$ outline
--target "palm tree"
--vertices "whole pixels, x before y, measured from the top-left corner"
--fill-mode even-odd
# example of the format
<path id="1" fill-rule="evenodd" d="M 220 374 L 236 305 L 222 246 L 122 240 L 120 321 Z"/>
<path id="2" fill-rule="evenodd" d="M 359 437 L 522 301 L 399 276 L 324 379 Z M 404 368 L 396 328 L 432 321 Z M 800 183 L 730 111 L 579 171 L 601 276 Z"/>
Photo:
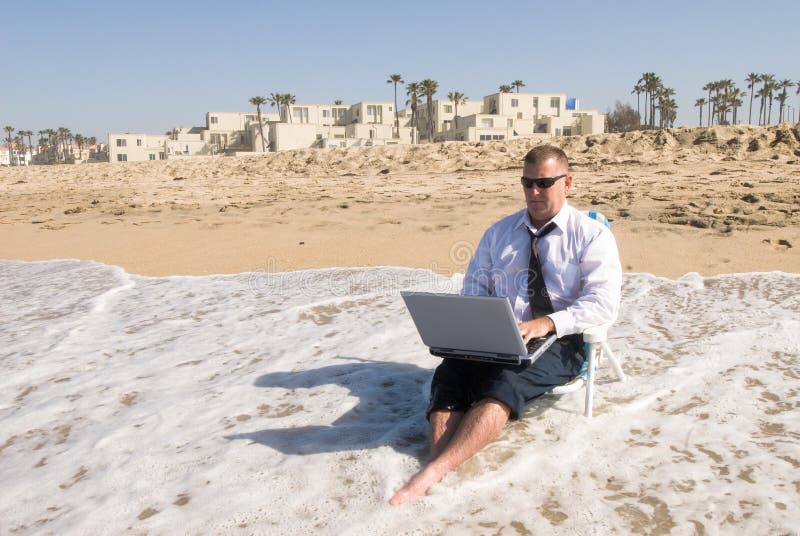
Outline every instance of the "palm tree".
<path id="1" fill-rule="evenodd" d="M 701 98 L 696 100 L 695 105 L 697 107 L 699 107 L 699 126 L 703 127 L 702 126 L 702 116 L 703 108 L 706 104 L 707 103 L 705 98 Z"/>
<path id="2" fill-rule="evenodd" d="M 643 78 L 646 94 L 649 94 L 650 107 L 649 122 L 649 128 L 654 128 L 655 124 L 654 120 L 657 94 L 663 88 L 661 79 L 653 72 L 643 73 Z"/>
<path id="3" fill-rule="evenodd" d="M 768 116 L 767 99 L 771 103 L 775 80 L 774 75 L 768 74 L 761 74 L 760 79 L 763 84 L 758 96 L 761 98 L 760 115 L 760 120 L 759 124 L 767 125 L 770 119 Z"/>
<path id="4" fill-rule="evenodd" d="M 637 97 L 637 115 L 639 118 L 639 122 L 641 126 L 640 100 L 640 96 L 644 91 L 644 86 L 640 81 L 636 83 L 631 93 L 636 93 Z"/>
<path id="5" fill-rule="evenodd" d="M 279 115 L 279 121 L 283 121 L 281 110 L 282 102 L 282 94 L 278 93 L 272 93 L 266 98 L 271 107 L 276 107 Z"/>
<path id="6" fill-rule="evenodd" d="M 718 124 L 724 125 L 729 124 L 727 120 L 727 114 L 731 109 L 730 103 L 723 98 L 719 98 L 716 106 L 718 117 Z"/>
<path id="7" fill-rule="evenodd" d="M 738 108 L 742 106 L 743 102 L 740 97 L 745 97 L 747 93 L 745 93 L 738 88 L 734 88 L 729 95 L 730 103 L 733 113 L 732 120 L 732 124 L 737 124 L 738 120 Z"/>
<path id="8" fill-rule="evenodd" d="M 58 134 L 56 130 L 52 129 L 48 129 L 48 146 L 51 152 L 55 157 L 56 161 L 58 158 Z M 47 159 L 50 159 L 49 155 Z"/>
<path id="9" fill-rule="evenodd" d="M 9 126 L 5 126 L 4 129 L 7 134 L 6 142 L 7 140 L 9 155 L 9 166 L 13 165 L 13 140 L 12 135 L 16 128 Z"/>
<path id="10" fill-rule="evenodd" d="M 425 79 L 420 82 L 423 93 L 425 96 L 427 101 L 428 123 L 428 140 L 433 142 L 434 134 L 433 105 L 433 96 L 438 89 L 438 82 L 431 79 Z"/>
<path id="11" fill-rule="evenodd" d="M 779 123 L 783 121 L 783 110 L 787 96 L 787 89 L 794 85 L 793 81 L 789 79 L 784 79 L 776 84 L 776 89 L 780 92 L 777 96 L 779 103 Z"/>
<path id="12" fill-rule="evenodd" d="M 74 138 L 79 150 L 79 160 L 82 160 L 82 152 L 84 141 L 84 137 L 80 134 L 75 134 Z"/>
<path id="13" fill-rule="evenodd" d="M 455 128 L 458 129 L 457 119 L 458 121 L 458 106 L 462 105 L 466 102 L 466 98 L 464 94 L 456 91 L 448 93 L 448 98 L 454 105 L 454 116 Z"/>
<path id="14" fill-rule="evenodd" d="M 418 121 L 417 114 L 418 103 L 422 92 L 422 87 L 420 83 L 416 82 L 407 84 L 406 89 L 409 99 L 406 103 L 407 106 L 410 106 L 412 115 L 411 118 L 411 124 L 412 128 L 418 128 L 417 121 Z"/>
<path id="15" fill-rule="evenodd" d="M 672 98 L 675 94 L 675 90 L 671 88 L 661 87 L 657 94 L 658 96 L 660 114 L 659 123 L 660 128 L 667 128 L 668 121 L 669 121 L 671 106 L 675 102 Z"/>
<path id="16" fill-rule="evenodd" d="M 653 73 L 650 79 L 649 87 L 651 95 L 650 100 L 651 107 L 650 120 L 650 127 L 651 129 L 655 128 L 655 116 L 656 100 L 663 87 L 662 83 L 661 78 Z"/>
<path id="17" fill-rule="evenodd" d="M 708 125 L 710 128 L 711 122 L 711 105 L 712 103 L 711 92 L 714 88 L 715 82 L 710 82 L 702 87 L 702 90 L 708 91 L 707 101 L 708 107 Z"/>
<path id="18" fill-rule="evenodd" d="M 267 102 L 267 99 L 261 96 L 255 96 L 249 99 L 249 104 L 256 106 L 257 112 L 257 118 L 259 126 L 260 137 L 261 137 L 262 152 L 266 152 L 266 147 L 263 129 L 262 117 L 261 110 L 261 106 Z"/>
<path id="19" fill-rule="evenodd" d="M 22 135 L 20 135 L 21 130 L 17 132 L 19 133 L 14 138 L 14 142 L 17 147 L 17 163 L 20 165 L 25 165 L 26 161 L 25 160 L 25 150 L 24 139 Z"/>
<path id="20" fill-rule="evenodd" d="M 752 124 L 752 107 L 753 99 L 755 92 L 754 86 L 760 79 L 759 75 L 755 73 L 751 72 L 746 76 L 747 87 L 750 92 L 750 105 L 748 119 L 748 124 Z"/>
<path id="21" fill-rule="evenodd" d="M 515 81 L 511 83 L 511 86 L 516 89 L 516 92 L 519 93 L 519 91 L 520 87 L 524 87 L 525 85 L 523 81 L 521 80 L 515 80 Z"/>
<path id="22" fill-rule="evenodd" d="M 33 132 L 29 130 L 18 130 L 18 134 L 23 140 L 22 146 L 24 151 L 25 148 L 24 137 L 28 137 L 28 150 L 32 157 L 33 149 L 31 139 Z"/>
<path id="23" fill-rule="evenodd" d="M 46 147 L 45 142 L 45 136 L 47 135 L 47 131 L 45 130 L 40 130 L 36 133 L 39 137 L 39 138 L 37 146 L 37 151 L 40 155 L 44 151 Z"/>
<path id="24" fill-rule="evenodd" d="M 506 85 L 504 84 L 499 86 L 499 92 L 502 93 L 510 93 L 512 89 L 513 88 L 509 85 Z"/>
<path id="25" fill-rule="evenodd" d="M 800 82 L 799 80 L 796 84 L 796 95 L 800 95 Z"/>
<path id="26" fill-rule="evenodd" d="M 394 95 L 395 117 L 395 126 L 396 132 L 394 136 L 399 139 L 399 119 L 397 103 L 397 84 L 405 83 L 400 74 L 391 74 L 386 82 L 394 85 Z"/>
<path id="27" fill-rule="evenodd" d="M 674 128 L 674 123 L 678 114 L 676 112 L 678 107 L 676 101 L 670 97 L 666 97 L 662 103 L 662 109 L 661 113 L 664 119 L 664 123 L 665 127 L 670 128 Z"/>
<path id="28" fill-rule="evenodd" d="M 292 121 L 292 114 L 291 105 L 293 105 L 297 102 L 295 96 L 289 93 L 287 93 L 282 95 L 282 102 L 286 108 L 290 124 Z"/>
<path id="29" fill-rule="evenodd" d="M 61 151 L 61 159 L 66 160 L 67 156 L 68 140 L 73 136 L 69 128 L 63 127 L 58 127 L 58 138 L 60 141 L 62 150 Z"/>
<path id="30" fill-rule="evenodd" d="M 766 85 L 763 85 L 757 92 L 757 96 L 760 99 L 759 108 L 758 125 L 760 126 L 764 124 L 764 119 L 765 115 L 764 111 L 766 107 L 765 105 L 767 97 L 770 92 L 770 88 Z"/>
<path id="31" fill-rule="evenodd" d="M 343 101 L 339 99 L 335 100 L 334 101 L 334 105 L 342 105 L 343 103 Z"/>

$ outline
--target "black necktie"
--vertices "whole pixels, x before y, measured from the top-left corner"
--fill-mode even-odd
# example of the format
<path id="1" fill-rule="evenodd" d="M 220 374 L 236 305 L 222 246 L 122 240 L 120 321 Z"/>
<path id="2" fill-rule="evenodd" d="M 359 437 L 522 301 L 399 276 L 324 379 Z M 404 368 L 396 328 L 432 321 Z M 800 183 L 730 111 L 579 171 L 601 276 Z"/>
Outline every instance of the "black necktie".
<path id="1" fill-rule="evenodd" d="M 528 274 L 528 294 L 533 318 L 537 318 L 554 312 L 550 298 L 544 282 L 544 276 L 541 265 L 537 245 L 538 240 L 556 228 L 555 223 L 551 222 L 537 233 L 533 233 L 529 228 L 528 231 L 531 237 L 531 251 Z"/>

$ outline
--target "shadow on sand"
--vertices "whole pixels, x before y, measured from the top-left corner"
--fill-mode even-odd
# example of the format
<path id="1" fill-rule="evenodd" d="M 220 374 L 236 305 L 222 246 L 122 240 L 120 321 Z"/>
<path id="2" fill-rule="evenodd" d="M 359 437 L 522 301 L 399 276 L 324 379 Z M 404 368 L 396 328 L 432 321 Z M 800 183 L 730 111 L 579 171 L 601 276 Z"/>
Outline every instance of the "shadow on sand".
<path id="1" fill-rule="evenodd" d="M 355 357 L 339 357 L 338 359 L 356 362 L 340 364 L 299 372 L 279 372 L 263 375 L 256 380 L 255 385 L 262 388 L 279 387 L 286 389 L 307 389 L 330 384 L 347 388 L 352 396 L 358 399 L 357 404 L 330 425 L 266 429 L 254 432 L 230 435 L 226 439 L 245 439 L 268 446 L 286 454 L 311 454 L 376 448 L 386 446 L 404 454 L 418 456 L 427 449 L 427 423 L 424 416 L 427 403 L 427 393 L 432 371 L 415 365 L 374 361 Z M 298 393 L 298 403 L 302 404 L 302 397 L 311 393 Z"/>

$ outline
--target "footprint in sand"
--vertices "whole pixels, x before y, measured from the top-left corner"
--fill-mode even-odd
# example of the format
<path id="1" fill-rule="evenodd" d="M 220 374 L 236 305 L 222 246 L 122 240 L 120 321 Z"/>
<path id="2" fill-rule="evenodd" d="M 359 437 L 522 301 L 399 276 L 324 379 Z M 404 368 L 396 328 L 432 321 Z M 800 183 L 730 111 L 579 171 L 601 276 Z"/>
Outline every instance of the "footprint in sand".
<path id="1" fill-rule="evenodd" d="M 773 250 L 779 251 L 783 250 L 783 251 L 793 248 L 792 244 L 786 239 L 765 239 L 761 242 L 770 245 Z"/>

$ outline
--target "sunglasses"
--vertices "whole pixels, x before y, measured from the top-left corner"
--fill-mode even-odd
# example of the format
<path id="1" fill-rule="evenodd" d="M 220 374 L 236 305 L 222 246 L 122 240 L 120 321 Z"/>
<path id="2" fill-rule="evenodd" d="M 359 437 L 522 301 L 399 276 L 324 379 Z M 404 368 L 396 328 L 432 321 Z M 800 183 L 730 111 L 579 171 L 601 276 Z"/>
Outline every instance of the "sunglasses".
<path id="1" fill-rule="evenodd" d="M 534 184 L 540 189 L 545 189 L 549 188 L 555 184 L 559 180 L 567 176 L 566 174 L 563 174 L 555 177 L 543 178 L 539 178 L 535 179 L 526 177 L 521 177 L 521 181 L 522 185 L 526 188 L 532 188 Z"/>

